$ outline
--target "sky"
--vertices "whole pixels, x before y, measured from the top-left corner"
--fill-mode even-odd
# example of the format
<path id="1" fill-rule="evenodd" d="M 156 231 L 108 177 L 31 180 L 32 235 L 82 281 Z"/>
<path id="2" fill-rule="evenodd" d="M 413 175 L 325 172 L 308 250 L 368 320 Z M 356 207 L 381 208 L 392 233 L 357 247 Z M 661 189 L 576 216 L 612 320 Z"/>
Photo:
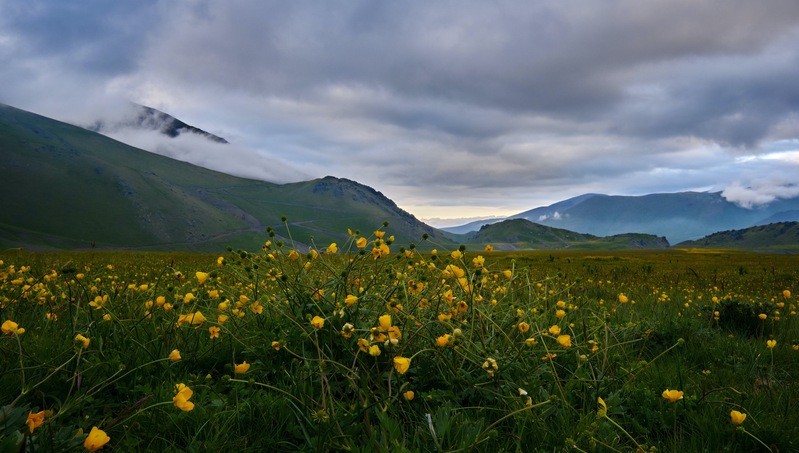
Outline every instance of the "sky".
<path id="1" fill-rule="evenodd" d="M 366 184 L 384 193 L 404 209 L 438 227 L 475 218 L 510 215 L 586 193 L 629 195 L 685 191 L 722 191 L 728 199 L 748 208 L 799 194 L 799 3 L 795 0 L 751 0 L 431 1 L 103 0 L 0 0 L 0 102 L 82 126 L 123 116 L 131 101 L 160 109 L 192 125 L 226 138 L 231 145 L 219 145 L 189 137 L 171 139 L 144 131 L 116 130 L 111 136 L 142 148 L 236 175 L 282 183 L 333 175 Z"/>

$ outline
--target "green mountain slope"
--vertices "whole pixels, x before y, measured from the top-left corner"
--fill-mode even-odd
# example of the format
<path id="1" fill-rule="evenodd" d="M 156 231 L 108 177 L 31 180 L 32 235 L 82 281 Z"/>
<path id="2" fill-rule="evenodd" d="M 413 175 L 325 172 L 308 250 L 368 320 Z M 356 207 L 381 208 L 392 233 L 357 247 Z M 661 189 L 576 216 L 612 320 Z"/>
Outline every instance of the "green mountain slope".
<path id="1" fill-rule="evenodd" d="M 166 249 L 214 250 L 229 244 L 239 247 L 256 247 L 266 239 L 265 228 L 272 225 L 283 237 L 290 234 L 282 227 L 281 216 L 288 217 L 293 240 L 305 244 L 347 240 L 346 228 L 359 229 L 368 234 L 387 220 L 398 243 L 419 242 L 425 232 L 439 243 L 450 243 L 439 231 L 420 222 L 378 192 L 352 181 L 330 177 L 306 182 L 280 185 L 230 176 L 134 148 L 90 131 L 0 104 L 0 190 L 3 195 L 3 207 L 0 211 L 0 247 L 27 246 L 66 248 L 97 246 Z"/>
<path id="2" fill-rule="evenodd" d="M 799 222 L 780 222 L 737 230 L 731 230 L 714 233 L 695 241 L 687 241 L 677 244 L 676 247 L 693 248 L 731 248 L 753 250 L 799 252 Z"/>
<path id="3" fill-rule="evenodd" d="M 550 227 L 532 222 L 525 219 L 511 219 L 489 225 L 485 225 L 479 231 L 466 235 L 468 243 L 477 244 L 492 243 L 497 249 L 559 249 L 566 248 L 589 249 L 663 248 L 670 245 L 665 238 L 652 235 L 631 233 L 604 237 L 578 233 L 572 231 Z"/>

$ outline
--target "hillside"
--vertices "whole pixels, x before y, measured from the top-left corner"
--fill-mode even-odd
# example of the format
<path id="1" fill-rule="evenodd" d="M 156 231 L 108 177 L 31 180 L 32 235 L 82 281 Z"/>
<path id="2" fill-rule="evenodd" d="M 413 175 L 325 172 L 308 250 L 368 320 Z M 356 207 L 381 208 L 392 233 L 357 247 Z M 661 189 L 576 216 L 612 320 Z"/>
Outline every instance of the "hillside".
<path id="1" fill-rule="evenodd" d="M 582 249 L 616 249 L 639 248 L 661 248 L 668 247 L 669 243 L 665 238 L 644 234 L 631 233 L 602 237 L 578 233 L 564 229 L 554 228 L 532 222 L 525 219 L 511 219 L 484 226 L 478 231 L 466 236 L 466 243 L 480 244 L 491 243 L 498 249 L 561 249 L 565 248 Z"/>
<path id="2" fill-rule="evenodd" d="M 265 228 L 272 225 L 282 236 L 288 236 L 280 217 L 288 217 L 292 239 L 304 244 L 346 241 L 348 228 L 359 229 L 367 235 L 386 221 L 390 223 L 389 230 L 400 244 L 419 243 L 425 233 L 439 243 L 450 244 L 442 233 L 420 222 L 377 191 L 352 181 L 330 177 L 310 181 L 280 185 L 230 176 L 134 148 L 96 133 L 11 107 L 0 105 L 0 188 L 3 194 L 3 208 L 0 212 L 0 247 L 42 247 L 65 248 L 114 247 L 168 249 L 216 250 L 227 245 L 256 247 L 266 239 Z"/>
<path id="3" fill-rule="evenodd" d="M 780 222 L 737 230 L 721 231 L 694 241 L 687 241 L 677 244 L 676 247 L 687 248 L 729 248 L 768 251 L 782 251 L 799 252 L 799 222 Z"/>

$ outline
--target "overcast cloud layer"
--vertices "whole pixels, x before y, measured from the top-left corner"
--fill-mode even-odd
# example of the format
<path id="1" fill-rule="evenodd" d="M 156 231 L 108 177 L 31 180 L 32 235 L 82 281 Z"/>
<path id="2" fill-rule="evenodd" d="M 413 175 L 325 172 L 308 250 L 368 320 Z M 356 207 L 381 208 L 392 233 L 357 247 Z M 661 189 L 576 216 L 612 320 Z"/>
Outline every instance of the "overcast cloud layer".
<path id="1" fill-rule="evenodd" d="M 799 2 L 793 0 L 708 2 L 691 0 L 649 1 L 405 1 L 401 2 L 351 1 L 326 2 L 245 0 L 125 1 L 0 0 L 0 102 L 82 125 L 118 114 L 129 100 L 154 107 L 233 142 L 230 153 L 189 140 L 120 133 L 117 137 L 154 151 L 227 172 L 279 182 L 332 175 L 357 180 L 383 192 L 422 219 L 511 214 L 587 192 L 630 194 L 692 190 L 725 190 L 726 197 L 748 207 L 797 194 L 799 162 Z"/>

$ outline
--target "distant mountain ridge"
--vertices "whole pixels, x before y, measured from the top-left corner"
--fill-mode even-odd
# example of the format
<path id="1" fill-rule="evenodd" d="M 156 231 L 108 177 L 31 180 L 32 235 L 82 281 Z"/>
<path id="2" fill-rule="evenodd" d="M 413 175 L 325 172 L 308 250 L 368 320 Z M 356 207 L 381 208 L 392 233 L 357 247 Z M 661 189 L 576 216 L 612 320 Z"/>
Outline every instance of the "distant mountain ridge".
<path id="1" fill-rule="evenodd" d="M 150 107 L 132 103 L 130 115 L 119 121 L 108 122 L 107 120 L 100 119 L 86 128 L 92 131 L 102 133 L 114 132 L 120 129 L 127 128 L 150 130 L 157 131 L 167 136 L 174 138 L 186 133 L 195 134 L 206 138 L 214 142 L 224 144 L 230 143 L 223 138 L 186 123 L 176 118 L 169 114 Z"/>
<path id="2" fill-rule="evenodd" d="M 664 236 L 672 243 L 699 238 L 718 231 L 744 228 L 777 220 L 784 221 L 799 220 L 799 198 L 773 201 L 767 205 L 749 209 L 737 205 L 725 199 L 720 192 L 680 192 L 652 194 L 640 196 L 616 196 L 597 194 L 587 194 L 565 200 L 552 205 L 533 209 L 508 217 L 525 219 L 545 225 L 598 236 L 607 236 L 632 232 Z M 481 226 L 471 223 L 460 227 L 446 228 L 445 231 L 457 231 L 461 232 L 476 231 Z"/>

